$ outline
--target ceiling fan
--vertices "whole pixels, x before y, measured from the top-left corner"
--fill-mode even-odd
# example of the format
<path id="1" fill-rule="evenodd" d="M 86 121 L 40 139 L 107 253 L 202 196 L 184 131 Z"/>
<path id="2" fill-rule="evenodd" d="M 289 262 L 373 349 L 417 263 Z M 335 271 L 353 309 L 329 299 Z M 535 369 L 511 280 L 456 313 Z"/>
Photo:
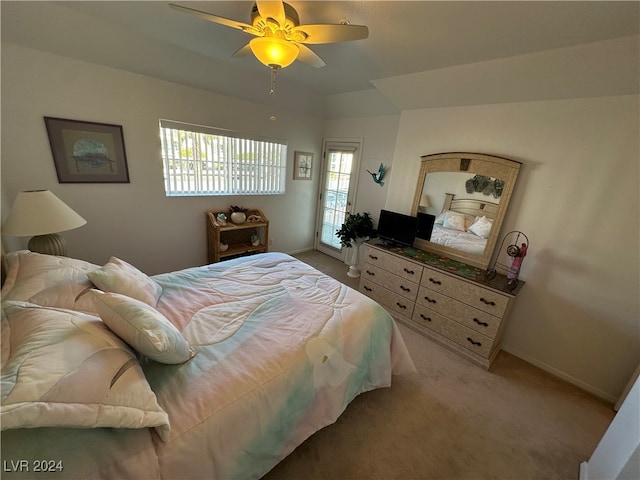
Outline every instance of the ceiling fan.
<path id="1" fill-rule="evenodd" d="M 251 11 L 251 24 L 245 23 L 176 4 L 168 4 L 177 10 L 194 15 L 208 21 L 234 28 L 257 37 L 235 52 L 232 56 L 245 56 L 251 51 L 260 62 L 271 68 L 273 72 L 290 64 L 297 59 L 302 62 L 317 68 L 324 67 L 326 63 L 305 44 L 326 44 L 364 39 L 368 37 L 368 27 L 346 23 L 334 24 L 314 24 L 300 25 L 298 13 L 292 6 L 281 1 L 273 1 L 257 0 Z"/>

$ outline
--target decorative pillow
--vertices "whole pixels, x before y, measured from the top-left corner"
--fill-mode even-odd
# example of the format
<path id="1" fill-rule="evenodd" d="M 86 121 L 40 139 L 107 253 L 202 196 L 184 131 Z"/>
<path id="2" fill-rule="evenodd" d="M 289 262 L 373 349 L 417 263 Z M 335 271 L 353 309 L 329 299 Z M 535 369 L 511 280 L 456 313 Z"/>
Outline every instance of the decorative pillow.
<path id="1" fill-rule="evenodd" d="M 40 306 L 23 302 L 2 302 L 2 357 L 0 421 L 2 430 L 16 428 L 57 427 L 90 428 L 98 427 L 131 428 L 155 427 L 162 439 L 166 440 L 170 432 L 168 415 L 159 405 L 133 352 L 95 316 L 75 311 Z"/>
<path id="2" fill-rule="evenodd" d="M 450 211 L 447 211 L 444 216 L 443 227 L 446 228 L 461 231 L 466 231 L 466 223 L 465 215 Z"/>
<path id="3" fill-rule="evenodd" d="M 480 237 L 484 238 L 488 238 L 491 230 L 493 221 L 489 219 L 482 215 L 475 223 L 469 227 L 468 231 Z"/>
<path id="4" fill-rule="evenodd" d="M 157 304 L 157 301 L 162 291 L 161 287 L 149 277 L 135 267 L 124 261 L 115 257 L 111 257 L 109 261 L 102 267 L 90 273 L 88 276 L 96 287 L 104 291 L 123 294 L 139 300 L 153 307 Z"/>
<path id="5" fill-rule="evenodd" d="M 92 300 L 86 294 L 93 286 L 87 274 L 101 267 L 85 261 L 71 258 L 40 254 L 26 250 L 8 253 L 5 257 L 7 268 L 7 277 L 1 291 L 2 300 L 25 301 L 44 306 L 50 306 L 88 312 L 95 312 Z"/>
<path id="6" fill-rule="evenodd" d="M 116 293 L 104 293 L 97 290 L 92 290 L 91 294 L 98 312 L 104 323 L 123 340 L 140 353 L 160 363 L 171 364 L 183 363 L 193 357 L 194 353 L 188 343 L 177 329 L 166 317 L 149 305 L 138 300 Z"/>

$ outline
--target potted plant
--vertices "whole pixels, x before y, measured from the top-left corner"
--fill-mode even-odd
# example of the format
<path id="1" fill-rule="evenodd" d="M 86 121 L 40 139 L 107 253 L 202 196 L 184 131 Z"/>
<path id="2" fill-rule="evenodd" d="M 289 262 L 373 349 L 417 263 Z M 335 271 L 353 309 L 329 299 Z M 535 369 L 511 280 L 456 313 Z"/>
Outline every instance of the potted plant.
<path id="1" fill-rule="evenodd" d="M 246 220 L 246 214 L 248 209 L 240 206 L 236 206 L 232 205 L 229 210 L 230 210 L 230 218 L 233 223 L 238 224 L 243 224 Z"/>
<path id="2" fill-rule="evenodd" d="M 360 277 L 360 271 L 358 267 L 359 261 L 359 250 L 362 243 L 367 239 L 375 236 L 376 232 L 373 226 L 373 221 L 371 215 L 367 212 L 362 213 L 349 214 L 340 229 L 336 231 L 336 235 L 340 240 L 341 245 L 348 248 L 354 247 L 352 255 L 349 263 L 350 267 L 347 275 L 351 277 Z"/>

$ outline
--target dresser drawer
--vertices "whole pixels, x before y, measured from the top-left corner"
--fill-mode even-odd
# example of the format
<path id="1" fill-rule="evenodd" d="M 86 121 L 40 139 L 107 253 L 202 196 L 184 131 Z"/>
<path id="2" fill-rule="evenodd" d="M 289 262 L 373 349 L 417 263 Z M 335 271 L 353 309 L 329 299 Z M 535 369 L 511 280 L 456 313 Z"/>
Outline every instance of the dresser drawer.
<path id="1" fill-rule="evenodd" d="M 419 283 L 422 275 L 423 267 L 412 262 L 402 259 L 402 258 L 368 246 L 367 247 L 363 261 L 370 264 L 399 276 L 412 282 Z"/>
<path id="2" fill-rule="evenodd" d="M 477 331 L 491 338 L 495 337 L 500 327 L 501 319 L 444 295 L 421 285 L 417 296 L 416 303 L 439 313 L 445 316 L 453 319 L 467 327 Z"/>
<path id="3" fill-rule="evenodd" d="M 494 342 L 493 340 L 481 334 L 455 322 L 432 310 L 420 305 L 416 305 L 412 320 L 422 326 L 430 329 L 461 346 L 485 358 L 489 358 L 491 354 Z"/>
<path id="4" fill-rule="evenodd" d="M 395 293 L 373 282 L 361 277 L 359 290 L 366 295 L 380 303 L 386 307 L 408 318 L 412 316 L 415 303 L 403 297 L 400 297 Z"/>
<path id="5" fill-rule="evenodd" d="M 498 293 L 493 290 L 464 281 L 435 270 L 428 268 L 424 268 L 421 284 L 430 289 L 451 297 L 455 298 L 466 304 L 498 317 L 502 318 L 506 311 L 510 300 L 508 296 Z"/>
<path id="6" fill-rule="evenodd" d="M 364 263 L 361 275 L 365 278 L 394 292 L 412 301 L 415 301 L 419 288 L 418 283 L 412 282 L 404 278 L 388 272 L 368 263 Z"/>

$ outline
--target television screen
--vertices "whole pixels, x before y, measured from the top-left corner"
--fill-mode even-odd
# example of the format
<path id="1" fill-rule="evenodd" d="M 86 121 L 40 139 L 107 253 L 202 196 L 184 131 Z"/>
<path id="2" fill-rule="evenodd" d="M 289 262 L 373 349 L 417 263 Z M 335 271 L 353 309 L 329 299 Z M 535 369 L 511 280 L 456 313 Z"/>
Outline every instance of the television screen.
<path id="1" fill-rule="evenodd" d="M 419 212 L 417 215 L 417 230 L 416 237 L 422 239 L 426 240 L 430 240 L 436 216 L 434 215 Z"/>
<path id="2" fill-rule="evenodd" d="M 415 238 L 417 227 L 417 218 L 412 216 L 386 210 L 382 209 L 380 213 L 377 229 L 377 234 L 379 238 L 387 243 L 410 246 L 412 246 Z"/>

